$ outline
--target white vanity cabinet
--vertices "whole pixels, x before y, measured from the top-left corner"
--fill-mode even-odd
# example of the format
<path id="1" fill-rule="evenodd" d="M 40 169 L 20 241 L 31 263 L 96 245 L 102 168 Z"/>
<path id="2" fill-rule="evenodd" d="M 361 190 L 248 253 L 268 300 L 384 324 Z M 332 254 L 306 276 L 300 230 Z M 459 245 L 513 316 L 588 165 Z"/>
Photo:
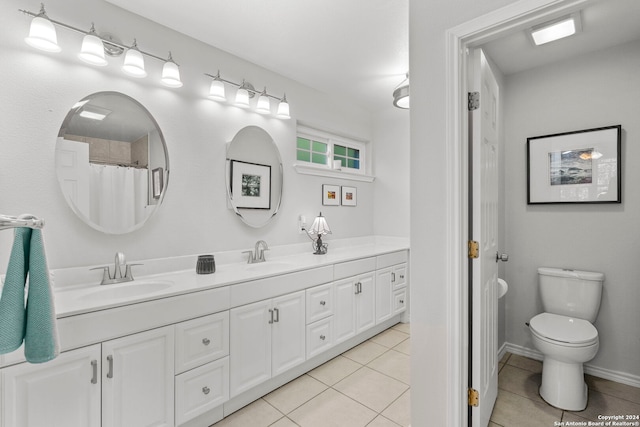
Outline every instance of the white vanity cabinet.
<path id="1" fill-rule="evenodd" d="M 174 425 L 174 331 L 173 326 L 167 326 L 102 343 L 102 427 L 147 426 L 168 427 Z"/>
<path id="2" fill-rule="evenodd" d="M 5 368 L 0 371 L 1 394 L 0 409 L 0 427 L 100 427 L 101 423 L 101 345 L 97 344 L 91 346 L 63 353 L 51 362 L 35 365 L 23 363 Z"/>
<path id="3" fill-rule="evenodd" d="M 299 291 L 268 300 L 260 301 L 230 310 L 230 396 L 235 396 L 305 361 L 305 291 Z"/>
<path id="4" fill-rule="evenodd" d="M 375 273 L 371 272 L 334 282 L 334 289 L 335 300 L 333 321 L 334 325 L 334 341 L 336 344 L 342 342 L 375 325 L 376 321 L 375 312 Z"/>

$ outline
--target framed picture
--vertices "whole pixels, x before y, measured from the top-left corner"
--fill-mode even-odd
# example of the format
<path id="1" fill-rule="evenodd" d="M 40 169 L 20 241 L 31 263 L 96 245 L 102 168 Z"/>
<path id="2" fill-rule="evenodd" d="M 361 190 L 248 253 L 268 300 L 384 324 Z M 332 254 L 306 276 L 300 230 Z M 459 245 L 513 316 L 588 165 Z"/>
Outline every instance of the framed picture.
<path id="1" fill-rule="evenodd" d="M 353 187 L 341 186 L 342 206 L 357 206 L 357 188 Z"/>
<path id="2" fill-rule="evenodd" d="M 152 170 L 152 195 L 154 199 L 159 199 L 162 193 L 164 184 L 163 179 L 163 168 L 159 167 Z"/>
<path id="3" fill-rule="evenodd" d="M 328 206 L 340 206 L 340 186 L 334 185 L 322 185 L 322 201 L 323 205 Z"/>
<path id="4" fill-rule="evenodd" d="M 543 136 L 531 137 L 527 139 L 527 204 L 602 203 L 621 203 L 621 125 L 611 126 Z"/>
<path id="5" fill-rule="evenodd" d="M 231 194 L 235 207 L 241 209 L 265 209 L 267 210 L 271 208 L 271 166 L 244 162 L 235 160 L 231 160 L 230 170 L 231 180 Z"/>

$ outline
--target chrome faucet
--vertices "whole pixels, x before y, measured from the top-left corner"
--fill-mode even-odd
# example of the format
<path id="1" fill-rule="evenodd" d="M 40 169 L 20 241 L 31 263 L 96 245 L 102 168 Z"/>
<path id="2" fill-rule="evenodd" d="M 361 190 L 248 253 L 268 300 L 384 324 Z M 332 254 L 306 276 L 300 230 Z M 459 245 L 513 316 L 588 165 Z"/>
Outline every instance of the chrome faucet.
<path id="1" fill-rule="evenodd" d="M 104 266 L 92 268 L 90 270 L 96 270 L 103 269 L 103 276 L 100 285 L 112 284 L 126 282 L 134 280 L 131 269 L 132 266 L 141 265 L 143 264 L 127 264 L 124 254 L 120 252 L 115 253 L 113 277 L 111 274 L 109 266 Z M 124 275 L 122 270 L 124 267 Z"/>
<path id="2" fill-rule="evenodd" d="M 255 243 L 254 251 L 244 251 L 248 256 L 247 263 L 250 264 L 262 262 L 266 261 L 264 254 L 264 251 L 269 250 L 267 243 L 263 240 L 260 240 Z"/>

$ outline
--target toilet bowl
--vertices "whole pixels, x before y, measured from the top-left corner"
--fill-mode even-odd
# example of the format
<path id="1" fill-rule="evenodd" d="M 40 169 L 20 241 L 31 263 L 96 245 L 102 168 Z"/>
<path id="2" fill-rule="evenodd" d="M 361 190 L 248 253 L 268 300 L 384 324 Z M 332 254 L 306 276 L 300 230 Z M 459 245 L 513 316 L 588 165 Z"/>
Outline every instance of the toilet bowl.
<path id="1" fill-rule="evenodd" d="M 531 319 L 530 324 L 534 346 L 544 354 L 542 381 L 539 391 L 544 400 L 554 406 L 565 410 L 576 411 L 585 410 L 587 403 L 587 387 L 584 381 L 583 364 L 594 358 L 597 353 L 599 346 L 598 332 L 594 326 L 586 320 L 548 313 L 542 313 Z"/>

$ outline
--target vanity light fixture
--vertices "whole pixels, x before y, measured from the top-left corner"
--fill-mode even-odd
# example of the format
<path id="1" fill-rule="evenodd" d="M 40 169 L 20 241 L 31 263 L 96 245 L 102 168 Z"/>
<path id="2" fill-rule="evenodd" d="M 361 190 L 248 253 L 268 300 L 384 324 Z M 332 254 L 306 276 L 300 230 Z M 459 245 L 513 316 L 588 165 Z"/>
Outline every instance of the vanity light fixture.
<path id="1" fill-rule="evenodd" d="M 250 108 L 250 99 L 258 95 L 258 100 L 256 106 L 255 111 L 261 114 L 267 114 L 271 113 L 271 107 L 270 98 L 277 100 L 279 102 L 277 110 L 276 117 L 282 119 L 291 119 L 290 114 L 289 105 L 285 95 L 281 98 L 268 93 L 266 87 L 260 92 L 256 90 L 252 84 L 243 79 L 240 84 L 225 79 L 220 76 L 219 69 L 216 75 L 205 73 L 205 75 L 213 79 L 210 86 L 208 97 L 217 101 L 224 102 L 227 100 L 225 94 L 225 84 L 238 88 L 235 99 L 234 105 L 244 108 Z"/>
<path id="2" fill-rule="evenodd" d="M 313 223 L 311 227 L 307 232 L 308 236 L 312 239 L 313 243 L 314 254 L 318 255 L 327 254 L 327 244 L 323 243 L 321 237 L 327 234 L 332 234 L 325 218 L 320 211 L 319 215 L 315 218 Z"/>
<path id="3" fill-rule="evenodd" d="M 580 16 L 579 12 L 533 27 L 529 31 L 530 36 L 536 46 L 538 46 L 567 37 L 575 34 L 582 29 Z"/>
<path id="4" fill-rule="evenodd" d="M 161 80 L 164 85 L 174 88 L 178 88 L 183 86 L 180 76 L 179 66 L 173 60 L 171 52 L 169 52 L 169 56 L 163 67 L 162 76 Z"/>
<path id="5" fill-rule="evenodd" d="M 31 14 L 34 18 L 31 23 L 30 27 L 29 36 L 25 38 L 26 43 L 35 48 L 49 52 L 60 52 L 61 49 L 57 43 L 57 36 L 55 28 L 52 22 L 47 15 L 43 4 L 41 4 L 41 8 L 39 14 Z"/>
<path id="6" fill-rule="evenodd" d="M 81 60 L 92 65 L 101 66 L 106 66 L 108 62 L 106 61 L 104 47 L 102 40 L 96 34 L 94 25 L 92 22 L 91 28 L 88 34 L 84 36 L 82 43 L 81 50 L 78 56 Z"/>
<path id="7" fill-rule="evenodd" d="M 409 73 L 406 73 L 406 78 L 394 89 L 393 94 L 393 105 L 399 108 L 404 109 L 410 109 L 410 91 L 409 93 L 410 86 L 409 77 Z"/>
<path id="8" fill-rule="evenodd" d="M 81 49 L 78 55 L 80 59 L 92 65 L 102 66 L 107 65 L 105 53 L 111 57 L 117 57 L 126 51 L 123 68 L 123 72 L 134 77 L 146 77 L 147 73 L 144 64 L 144 56 L 155 58 L 163 63 L 162 81 L 166 86 L 177 88 L 182 86 L 178 66 L 170 55 L 167 59 L 140 50 L 135 39 L 132 46 L 127 46 L 114 39 L 111 35 L 97 35 L 93 22 L 90 30 L 86 31 L 64 23 L 50 19 L 47 15 L 43 3 L 38 14 L 19 8 L 20 12 L 33 17 L 30 28 L 29 36 L 24 39 L 30 46 L 50 52 L 60 52 L 60 47 L 58 46 L 55 25 L 84 35 Z"/>

